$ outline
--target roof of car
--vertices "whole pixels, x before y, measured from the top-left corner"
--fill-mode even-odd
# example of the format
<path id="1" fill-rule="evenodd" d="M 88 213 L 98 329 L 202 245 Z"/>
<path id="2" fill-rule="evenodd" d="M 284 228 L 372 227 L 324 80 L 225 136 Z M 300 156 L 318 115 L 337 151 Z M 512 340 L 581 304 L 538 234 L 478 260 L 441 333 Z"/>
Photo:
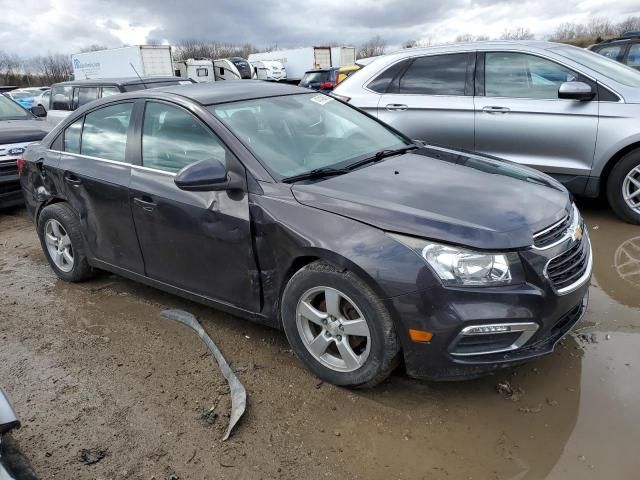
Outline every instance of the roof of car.
<path id="1" fill-rule="evenodd" d="M 150 76 L 148 77 L 125 77 L 115 78 L 97 79 L 75 80 L 56 83 L 55 85 L 122 85 L 126 85 L 146 83 L 151 83 L 171 81 L 189 81 L 189 79 L 172 76 Z"/>
<path id="2" fill-rule="evenodd" d="M 458 43 L 452 43 L 442 44 L 424 47 L 420 47 L 408 48 L 392 52 L 384 56 L 403 54 L 408 55 L 417 55 L 423 52 L 425 53 L 443 51 L 450 51 L 489 50 L 493 48 L 508 48 L 512 47 L 519 48 L 532 48 L 547 49 L 564 45 L 564 44 L 546 41 L 534 40 L 492 40 L 485 41 Z M 381 57 L 372 57 L 376 59 Z"/>
<path id="3" fill-rule="evenodd" d="M 234 80 L 230 81 L 221 81 L 202 83 L 197 83 L 190 85 L 183 85 L 169 86 L 152 89 L 156 92 L 166 92 L 180 95 L 194 100 L 204 105 L 208 105 L 253 99 L 297 94 L 310 93 L 308 89 L 286 84 L 256 80 Z"/>

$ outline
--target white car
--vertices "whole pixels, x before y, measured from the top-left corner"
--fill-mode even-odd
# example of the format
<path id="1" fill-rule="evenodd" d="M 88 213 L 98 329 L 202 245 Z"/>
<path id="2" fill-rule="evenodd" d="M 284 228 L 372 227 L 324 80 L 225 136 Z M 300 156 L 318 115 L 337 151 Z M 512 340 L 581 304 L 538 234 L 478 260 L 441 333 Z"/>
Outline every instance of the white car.
<path id="1" fill-rule="evenodd" d="M 33 98 L 32 106 L 36 106 L 40 105 L 41 106 L 46 110 L 48 111 L 49 109 L 51 91 L 52 90 L 48 89 L 43 91 L 38 95 Z"/>

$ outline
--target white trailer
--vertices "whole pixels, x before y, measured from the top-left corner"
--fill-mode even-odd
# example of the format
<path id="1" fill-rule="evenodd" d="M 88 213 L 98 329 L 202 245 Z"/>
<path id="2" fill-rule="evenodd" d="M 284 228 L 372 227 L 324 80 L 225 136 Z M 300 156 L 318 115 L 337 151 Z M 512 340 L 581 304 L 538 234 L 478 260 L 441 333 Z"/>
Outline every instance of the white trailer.
<path id="1" fill-rule="evenodd" d="M 287 74 L 285 68 L 281 62 L 275 61 L 262 60 L 251 63 L 251 65 L 254 71 L 254 78 L 261 80 L 274 81 L 287 81 Z"/>
<path id="2" fill-rule="evenodd" d="M 287 76 L 287 81 L 299 81 L 303 77 L 305 72 L 311 69 L 318 68 L 328 68 L 334 66 L 343 66 L 341 63 L 343 56 L 348 56 L 340 51 L 340 58 L 332 59 L 332 47 L 309 47 L 295 49 L 281 50 L 251 54 L 248 59 L 250 63 L 267 60 L 280 62 L 285 68 Z M 353 47 L 334 47 L 338 49 L 347 49 Z"/>
<path id="3" fill-rule="evenodd" d="M 211 82 L 215 80 L 214 73 L 214 64 L 211 59 L 203 58 L 190 58 L 186 60 L 174 62 L 175 75 L 183 78 L 192 79 L 197 82 Z"/>
<path id="4" fill-rule="evenodd" d="M 140 45 L 81 53 L 72 55 L 72 66 L 75 80 L 98 79 L 142 76 L 174 76 L 171 47 L 167 45 L 154 46 L 146 45 Z"/>
<path id="5" fill-rule="evenodd" d="M 354 47 L 331 47 L 331 67 L 337 67 L 350 66 L 355 65 L 356 59 L 356 51 Z"/>

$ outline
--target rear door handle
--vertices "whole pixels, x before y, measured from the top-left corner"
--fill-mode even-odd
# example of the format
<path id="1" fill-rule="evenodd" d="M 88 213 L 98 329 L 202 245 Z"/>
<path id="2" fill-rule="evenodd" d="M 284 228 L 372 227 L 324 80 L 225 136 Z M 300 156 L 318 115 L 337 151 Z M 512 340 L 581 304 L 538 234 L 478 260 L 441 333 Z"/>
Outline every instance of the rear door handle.
<path id="1" fill-rule="evenodd" d="M 404 111 L 408 109 L 408 106 L 405 104 L 390 104 L 386 105 L 386 110 L 391 111 Z"/>
<path id="2" fill-rule="evenodd" d="M 510 109 L 506 107 L 494 106 L 484 106 L 482 110 L 486 113 L 494 114 L 495 113 L 500 113 L 502 114 L 507 113 L 511 110 Z"/>
<path id="3" fill-rule="evenodd" d="M 153 211 L 156 206 L 157 206 L 150 197 L 145 195 L 146 196 L 138 197 L 134 197 L 134 203 L 145 210 L 149 212 Z"/>
<path id="4" fill-rule="evenodd" d="M 64 178 L 65 182 L 75 187 L 79 187 L 82 183 L 81 179 L 76 176 L 73 174 L 65 174 Z"/>

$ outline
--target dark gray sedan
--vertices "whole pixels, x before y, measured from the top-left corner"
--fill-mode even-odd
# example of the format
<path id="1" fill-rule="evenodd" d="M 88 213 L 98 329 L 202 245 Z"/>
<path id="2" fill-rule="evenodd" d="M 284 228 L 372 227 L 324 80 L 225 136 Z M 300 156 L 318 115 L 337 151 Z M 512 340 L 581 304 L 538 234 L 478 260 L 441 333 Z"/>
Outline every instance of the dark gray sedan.
<path id="1" fill-rule="evenodd" d="M 583 314 L 592 265 L 591 246 L 580 215 L 563 186 L 544 174 L 493 158 L 417 144 L 374 118 L 327 95 L 291 86 L 244 80 L 147 90 L 100 100 L 77 110 L 38 145 L 28 149 L 21 164 L 21 178 L 28 209 L 34 218 L 45 254 L 57 276 L 68 281 L 87 280 L 100 268 L 283 330 L 295 352 L 310 370 L 326 381 L 345 386 L 371 386 L 384 379 L 402 359 L 410 376 L 435 379 L 475 376 L 550 352 Z"/>

